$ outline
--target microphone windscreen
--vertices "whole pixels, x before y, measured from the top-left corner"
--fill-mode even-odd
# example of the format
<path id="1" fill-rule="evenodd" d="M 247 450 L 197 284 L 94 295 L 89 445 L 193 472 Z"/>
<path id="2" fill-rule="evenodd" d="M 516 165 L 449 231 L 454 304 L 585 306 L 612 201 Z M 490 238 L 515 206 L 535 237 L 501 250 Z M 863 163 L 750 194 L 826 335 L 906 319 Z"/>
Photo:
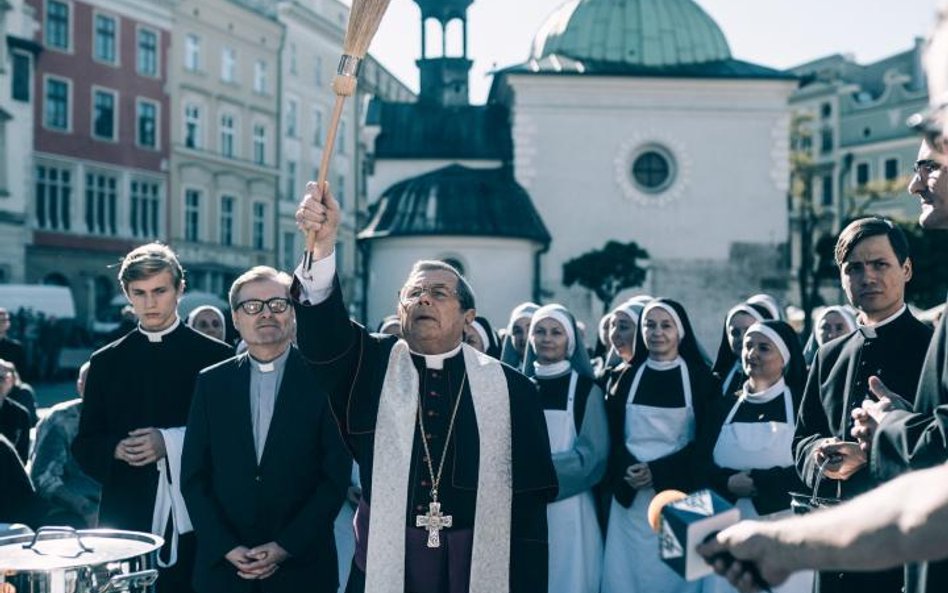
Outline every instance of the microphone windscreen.
<path id="1" fill-rule="evenodd" d="M 655 495 L 649 505 L 647 514 L 650 527 L 656 533 L 661 532 L 661 514 L 663 509 L 668 505 L 682 500 L 688 497 L 686 493 L 676 490 L 665 490 Z"/>

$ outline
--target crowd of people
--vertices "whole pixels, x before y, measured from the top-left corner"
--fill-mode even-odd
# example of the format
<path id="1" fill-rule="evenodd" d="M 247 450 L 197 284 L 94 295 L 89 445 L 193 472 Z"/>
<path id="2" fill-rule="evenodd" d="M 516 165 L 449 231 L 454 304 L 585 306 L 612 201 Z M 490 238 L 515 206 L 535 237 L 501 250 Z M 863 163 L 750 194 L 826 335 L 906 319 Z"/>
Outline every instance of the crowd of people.
<path id="1" fill-rule="evenodd" d="M 136 313 L 138 327 L 94 354 L 80 371 L 76 399 L 54 406 L 29 440 L 36 418 L 36 402 L 10 362 L 0 360 L 0 454 L 9 486 L 0 498 L 0 522 L 101 526 L 156 533 L 169 542 L 160 552 L 159 591 L 314 590 L 452 592 L 477 590 L 474 582 L 503 580 L 507 590 L 574 593 L 734 591 L 723 577 L 688 583 L 662 562 L 646 509 L 657 491 L 711 488 L 737 505 L 746 519 L 788 512 L 792 496 L 815 490 L 823 504 L 835 504 L 871 490 L 909 468 L 936 462 L 904 444 L 923 415 L 944 404 L 937 394 L 914 401 L 933 330 L 915 319 L 903 300 L 913 270 L 905 236 L 890 220 L 872 217 L 854 221 L 840 234 L 836 254 L 848 306 L 826 308 L 815 324 L 812 357 L 772 297 L 757 294 L 722 314 L 722 338 L 714 361 L 697 341 L 687 310 L 677 300 L 640 295 L 619 304 L 599 323 L 598 344 L 588 349 L 574 314 L 561 305 L 519 304 L 500 333 L 476 312 L 475 291 L 452 266 L 434 261 L 416 263 L 399 298 L 398 313 L 371 332 L 349 319 L 335 276 L 331 231 L 311 270 L 300 267 L 293 277 L 268 267 L 253 268 L 234 282 L 229 298 L 243 353 L 225 342 L 223 312 L 204 306 L 181 321 L 176 309 L 186 281 L 173 251 L 159 243 L 144 246 L 127 255 L 118 278 Z M 776 591 L 901 591 L 906 582 L 903 569 L 881 572 L 799 571 Z M 333 228 L 333 197 L 311 187 L 299 214 L 303 228 Z M 929 591 L 942 578 L 936 563 L 923 573 Z M 902 423 L 879 426 L 873 417 L 907 413 Z"/>
<path id="2" fill-rule="evenodd" d="M 805 341 L 786 321 L 774 297 L 755 294 L 721 314 L 721 341 L 713 360 L 697 340 L 686 306 L 673 298 L 640 295 L 618 304 L 598 325 L 597 343 L 589 349 L 574 315 L 560 304 L 521 303 L 499 331 L 476 311 L 476 291 L 454 267 L 439 261 L 417 261 L 398 296 L 396 311 L 372 332 L 350 319 L 334 267 L 340 208 L 327 190 L 309 183 L 296 220 L 312 244 L 311 256 L 291 274 L 263 266 L 246 271 L 229 289 L 230 316 L 238 336 L 227 336 L 224 312 L 202 307 L 181 320 L 177 308 L 186 284 L 184 271 L 171 249 L 158 243 L 138 247 L 125 257 L 117 278 L 138 323 L 92 356 L 77 378 L 77 398 L 54 407 L 37 428 L 36 399 L 17 373 L 23 350 L 6 336 L 10 315 L 0 312 L 0 523 L 116 528 L 154 533 L 166 539 L 158 555 L 160 592 L 538 593 L 713 593 L 734 591 L 932 593 L 948 589 L 948 487 L 948 321 L 942 318 L 935 332 L 914 317 L 904 298 L 914 272 L 907 240 L 898 226 L 880 216 L 855 220 L 839 233 L 834 257 L 848 304 L 825 309 Z M 660 560 L 659 539 L 648 522 L 648 506 L 657 491 L 712 489 L 739 508 L 744 520 L 698 547 L 719 574 L 689 583 Z M 948 229 L 948 179 L 941 104 L 918 123 L 924 135 L 909 192 L 921 200 L 923 229 Z"/>

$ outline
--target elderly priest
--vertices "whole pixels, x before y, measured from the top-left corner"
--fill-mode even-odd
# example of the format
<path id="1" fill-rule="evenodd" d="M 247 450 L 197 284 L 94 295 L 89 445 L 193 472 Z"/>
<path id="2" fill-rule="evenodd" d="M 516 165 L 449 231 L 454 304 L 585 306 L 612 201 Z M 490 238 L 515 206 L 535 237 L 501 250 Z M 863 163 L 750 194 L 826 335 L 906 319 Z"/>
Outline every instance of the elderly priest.
<path id="1" fill-rule="evenodd" d="M 311 183 L 296 216 L 301 229 L 316 236 L 312 268 L 298 268 L 296 288 L 299 350 L 319 367 L 330 393 L 330 403 L 344 439 L 359 464 L 364 493 L 355 521 L 357 546 L 347 590 L 351 593 L 534 593 L 547 591 L 547 538 L 546 505 L 558 490 L 543 413 L 534 385 L 520 373 L 462 344 L 463 331 L 475 317 L 474 295 L 466 280 L 452 267 L 440 262 L 417 262 L 400 294 L 398 309 L 405 339 L 372 334 L 349 319 L 335 272 L 334 246 L 339 222 L 339 207 L 334 198 Z"/>

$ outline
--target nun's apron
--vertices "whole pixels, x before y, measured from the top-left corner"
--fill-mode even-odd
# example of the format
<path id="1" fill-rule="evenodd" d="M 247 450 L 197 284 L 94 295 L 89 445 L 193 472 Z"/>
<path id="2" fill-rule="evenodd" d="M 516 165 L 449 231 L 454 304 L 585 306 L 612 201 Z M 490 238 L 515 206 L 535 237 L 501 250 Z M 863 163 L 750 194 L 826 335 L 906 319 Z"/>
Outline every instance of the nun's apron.
<path id="1" fill-rule="evenodd" d="M 793 442 L 795 426 L 792 420 L 796 417 L 791 392 L 786 387 L 781 395 L 785 404 L 787 422 L 732 423 L 733 419 L 745 398 L 739 397 L 722 426 L 713 454 L 714 463 L 719 467 L 734 469 L 741 471 L 760 470 L 794 465 L 793 452 Z M 794 574 L 782 585 L 773 589 L 774 593 L 811 593 L 815 575 L 811 570 Z M 736 589 L 720 576 L 713 575 L 704 579 L 702 593 L 738 593 Z M 745 497 L 737 500 L 736 506 L 740 509 L 742 519 L 754 519 L 759 516 L 751 499 Z"/>
<path id="2" fill-rule="evenodd" d="M 550 503 L 547 508 L 549 536 L 549 593 L 599 593 L 602 568 L 603 544 L 592 491 L 585 491 L 569 498 Z M 572 450 L 577 436 L 574 417 L 574 405 L 578 374 L 572 371 L 566 410 L 544 410 L 552 453 Z"/>
<path id="3" fill-rule="evenodd" d="M 638 491 L 630 508 L 622 507 L 613 497 L 609 518 L 604 563 L 602 593 L 699 593 L 701 581 L 689 583 L 660 560 L 658 538 L 648 524 L 647 509 L 656 492 L 652 487 Z M 639 384 L 648 364 L 642 364 L 633 381 L 626 409 L 625 435 L 626 447 L 635 458 L 645 463 L 665 457 L 686 447 L 695 436 L 695 420 L 689 374 L 683 360 L 679 365 L 685 397 L 685 408 L 665 408 L 633 404 Z"/>

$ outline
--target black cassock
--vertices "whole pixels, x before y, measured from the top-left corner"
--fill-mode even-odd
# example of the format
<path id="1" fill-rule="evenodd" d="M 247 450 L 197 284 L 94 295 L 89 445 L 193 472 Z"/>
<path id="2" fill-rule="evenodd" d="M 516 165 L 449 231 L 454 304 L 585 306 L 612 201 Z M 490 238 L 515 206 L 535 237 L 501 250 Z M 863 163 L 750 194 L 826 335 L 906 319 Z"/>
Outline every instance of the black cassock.
<path id="1" fill-rule="evenodd" d="M 889 323 L 875 327 L 863 327 L 849 335 L 825 344 L 819 351 L 811 369 L 797 423 L 795 442 L 795 457 L 798 471 L 807 488 L 813 488 L 819 467 L 813 460 L 813 452 L 823 439 L 833 437 L 853 442 L 850 432 L 853 426 L 851 411 L 862 405 L 868 394 L 868 379 L 876 375 L 893 391 L 900 394 L 915 394 L 932 333 L 931 329 L 916 319 L 907 310 Z M 819 573 L 816 591 L 822 593 L 877 591 L 881 593 L 896 593 L 902 589 L 902 569 L 873 573 Z M 848 499 L 872 489 L 880 483 L 868 468 L 863 468 L 846 481 L 824 480 L 820 489 L 821 495 Z"/>
<path id="2" fill-rule="evenodd" d="M 906 471 L 931 467 L 948 461 L 948 324 L 948 316 L 942 316 L 926 358 L 912 411 L 893 411 L 887 414 L 877 430 L 870 456 L 870 468 L 874 477 L 881 480 L 891 479 Z M 948 561 L 928 563 L 921 568 L 921 579 L 908 578 L 906 582 L 906 593 L 938 592 L 948 591 Z"/>
<path id="3" fill-rule="evenodd" d="M 370 333 L 349 319 L 336 279 L 331 297 L 316 306 L 296 305 L 299 350 L 318 367 L 330 395 L 330 403 L 344 440 L 359 465 L 363 492 L 356 529 L 360 537 L 368 530 L 366 512 L 371 510 L 374 437 L 382 387 L 390 354 L 397 338 Z M 510 593 L 542 593 L 547 591 L 548 563 L 546 505 L 556 497 L 557 485 L 542 408 L 534 383 L 507 365 L 503 369 L 510 394 L 513 484 L 510 574 Z M 419 372 L 422 412 L 436 465 L 441 456 L 457 396 L 461 397 L 453 435 L 448 443 L 439 497 L 444 512 L 453 516 L 453 526 L 441 534 L 443 540 L 473 527 L 475 518 L 479 455 L 477 421 L 465 373 L 463 352 L 445 360 L 442 369 L 427 368 L 423 356 L 411 355 Z M 431 486 L 417 424 L 409 476 L 410 489 L 405 519 L 407 529 L 406 580 L 436 587 L 439 593 L 449 591 L 446 581 L 434 586 L 423 572 L 446 571 L 454 582 L 466 569 L 440 556 L 445 547 L 434 550 L 425 549 L 426 531 L 415 526 L 415 517 L 427 511 Z M 356 556 L 347 591 L 363 592 L 365 541 L 358 537 Z"/>
<path id="4" fill-rule="evenodd" d="M 83 471 L 103 485 L 98 526 L 147 532 L 151 532 L 158 473 L 154 464 L 136 468 L 114 458 L 115 446 L 132 431 L 141 428 L 166 428 L 186 426 L 196 379 L 199 371 L 234 355 L 231 347 L 179 323 L 178 327 L 154 343 L 137 329 L 93 354 L 87 378 L 79 428 L 72 450 Z M 167 570 L 163 570 L 158 582 L 158 591 L 185 591 L 189 590 L 193 556 L 193 536 L 189 534 L 181 537 L 177 565 Z"/>

